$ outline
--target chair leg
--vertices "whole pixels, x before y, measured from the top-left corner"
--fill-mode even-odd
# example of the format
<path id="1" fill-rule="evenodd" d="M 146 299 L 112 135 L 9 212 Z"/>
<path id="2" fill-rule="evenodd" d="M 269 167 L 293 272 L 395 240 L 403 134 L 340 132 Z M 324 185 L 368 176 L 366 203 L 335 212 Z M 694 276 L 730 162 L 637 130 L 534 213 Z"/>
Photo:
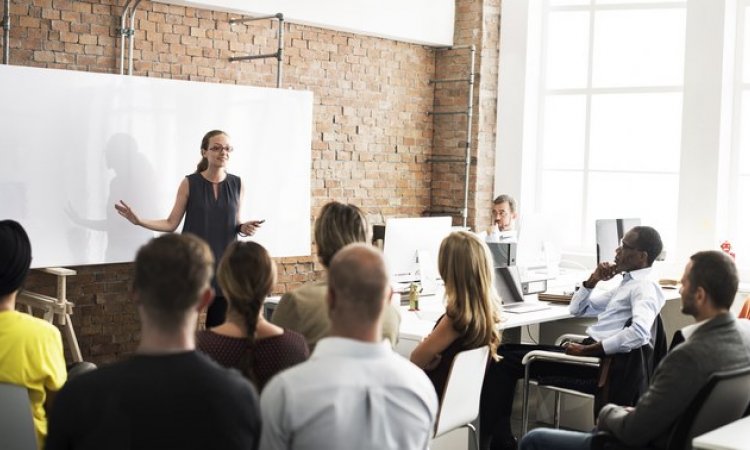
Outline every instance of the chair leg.
<path id="1" fill-rule="evenodd" d="M 475 450 L 479 450 L 480 448 L 480 444 L 479 435 L 476 429 L 472 423 L 469 423 L 465 426 L 470 430 L 470 434 L 473 436 L 474 448 Z"/>
<path id="2" fill-rule="evenodd" d="M 561 395 L 559 391 L 554 391 L 554 427 L 558 429 L 560 428 L 560 422 L 561 400 Z"/>
<path id="3" fill-rule="evenodd" d="M 523 384 L 523 391 L 522 414 L 522 431 L 521 435 L 523 436 L 528 432 L 529 409 L 529 365 L 526 366 L 524 381 Z"/>

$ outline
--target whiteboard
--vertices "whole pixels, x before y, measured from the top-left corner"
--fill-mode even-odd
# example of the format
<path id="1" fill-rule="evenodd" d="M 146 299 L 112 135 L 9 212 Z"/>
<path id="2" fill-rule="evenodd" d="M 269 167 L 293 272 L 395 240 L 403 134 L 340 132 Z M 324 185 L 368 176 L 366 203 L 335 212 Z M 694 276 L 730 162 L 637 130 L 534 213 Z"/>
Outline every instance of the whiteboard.
<path id="1" fill-rule="evenodd" d="M 33 250 L 32 267 L 84 265 L 133 261 L 137 249 L 156 233 L 132 225 L 116 213 L 113 204 L 122 198 L 144 219 L 167 217 L 174 203 L 179 182 L 194 170 L 200 158 L 201 137 L 211 129 L 222 129 L 230 135 L 235 149 L 228 163 L 228 171 L 241 177 L 246 192 L 241 211 L 242 220 L 261 219 L 267 220 L 252 239 L 264 245 L 274 257 L 310 255 L 310 181 L 313 96 L 311 92 L 23 67 L 0 66 L 0 136 L 3 159 L 0 165 L 0 219 L 17 219 L 29 233 Z"/>

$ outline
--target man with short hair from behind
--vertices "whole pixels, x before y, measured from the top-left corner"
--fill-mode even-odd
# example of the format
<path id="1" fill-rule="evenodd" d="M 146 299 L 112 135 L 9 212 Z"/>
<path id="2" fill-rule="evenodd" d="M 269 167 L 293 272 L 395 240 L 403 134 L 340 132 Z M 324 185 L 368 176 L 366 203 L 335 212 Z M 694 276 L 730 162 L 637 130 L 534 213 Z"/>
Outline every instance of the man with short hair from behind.
<path id="1" fill-rule="evenodd" d="M 327 273 L 323 279 L 306 284 L 282 296 L 270 319 L 273 324 L 299 333 L 304 336 L 311 351 L 313 351 L 318 341 L 329 334 L 330 324 L 326 304 L 326 293 L 328 289 Z M 314 226 L 314 236 L 319 261 L 327 271 L 331 261 L 339 250 L 349 244 L 367 241 L 368 227 L 366 218 L 362 210 L 354 205 L 332 201 L 323 206 Z M 383 314 L 382 327 L 383 338 L 388 339 L 394 347 L 397 341 L 400 322 L 399 310 L 388 304 Z"/>
<path id="2" fill-rule="evenodd" d="M 363 244 L 351 244 L 336 253 L 330 265 L 327 297 L 328 313 L 331 323 L 330 336 L 320 340 L 309 360 L 279 374 L 266 385 L 261 397 L 263 424 L 261 449 L 310 449 L 427 449 L 433 430 L 438 403 L 433 386 L 423 371 L 393 351 L 388 342 L 382 341 L 381 323 L 384 309 L 389 302 L 391 292 L 384 260 L 377 249 Z"/>
<path id="3" fill-rule="evenodd" d="M 682 332 L 685 342 L 674 348 L 658 366 L 648 390 L 639 400 L 634 408 L 608 404 L 603 407 L 599 415 L 598 429 L 608 431 L 624 444 L 635 447 L 666 448 L 667 441 L 679 416 L 684 412 L 713 373 L 750 366 L 750 321 L 736 319 L 729 310 L 737 292 L 738 280 L 736 268 L 731 258 L 719 251 L 703 251 L 692 255 L 685 268 L 681 290 L 681 309 L 684 314 L 693 316 L 696 322 L 683 328 Z M 538 429 L 530 432 L 521 442 L 521 449 L 588 449 L 591 445 L 592 434 L 560 430 Z"/>
<path id="4" fill-rule="evenodd" d="M 135 355 L 123 361 L 83 375 L 69 382 L 57 397 L 51 416 L 47 450 L 67 449 L 88 450 L 112 448 L 202 450 L 211 448 L 244 450 L 258 448 L 260 425 L 257 392 L 237 370 L 223 368 L 195 349 L 195 330 L 199 312 L 209 303 L 213 295 L 210 283 L 214 266 L 211 251 L 206 243 L 194 235 L 164 234 L 141 247 L 136 256 L 132 294 L 141 320 L 141 341 Z"/>
<path id="5" fill-rule="evenodd" d="M 12 220 L 2 220 L 0 224 L 0 382 L 22 386 L 28 389 L 30 404 L 39 449 L 44 448 L 44 441 L 47 434 L 47 419 L 46 408 L 52 395 L 62 387 L 67 377 L 61 337 L 59 330 L 53 325 L 45 321 L 15 310 L 17 296 L 28 274 L 32 258 L 31 244 L 28 235 L 20 224 Z"/>

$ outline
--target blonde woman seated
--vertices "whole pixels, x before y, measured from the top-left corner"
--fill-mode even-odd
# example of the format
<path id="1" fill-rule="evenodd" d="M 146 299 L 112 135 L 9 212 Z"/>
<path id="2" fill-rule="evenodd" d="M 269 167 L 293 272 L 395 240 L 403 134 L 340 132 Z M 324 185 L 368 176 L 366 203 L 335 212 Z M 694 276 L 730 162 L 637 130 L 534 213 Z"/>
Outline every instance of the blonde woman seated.
<path id="1" fill-rule="evenodd" d="M 496 307 L 501 303 L 494 289 L 492 257 L 486 245 L 481 238 L 470 232 L 458 231 L 450 234 L 441 244 L 438 261 L 439 271 L 445 285 L 446 312 L 438 321 L 433 330 L 413 351 L 410 358 L 413 363 L 424 369 L 434 386 L 438 396 L 441 400 L 453 358 L 461 351 L 489 345 L 491 355 L 496 358 L 496 351 L 501 339 L 496 328 L 500 318 Z"/>
<path id="2" fill-rule="evenodd" d="M 328 283 L 326 274 L 324 279 L 307 284 L 283 295 L 271 318 L 272 323 L 302 333 L 312 351 L 319 340 L 329 335 L 331 326 L 326 299 Z M 327 270 L 331 261 L 337 252 L 348 244 L 367 242 L 367 222 L 363 213 L 357 206 L 334 201 L 324 205 L 315 223 L 314 234 L 318 257 L 321 263 Z M 396 308 L 388 304 L 383 313 L 382 335 L 395 347 L 400 323 L 400 317 Z"/>
<path id="3" fill-rule="evenodd" d="M 309 351 L 303 336 L 293 331 L 284 329 L 266 321 L 262 313 L 264 299 L 271 293 L 276 281 L 276 267 L 265 248 L 254 242 L 233 242 L 226 250 L 217 270 L 217 281 L 228 301 L 228 308 L 225 322 L 217 327 L 197 333 L 197 347 L 225 367 L 233 367 L 239 369 L 260 391 L 275 374 L 308 358 Z"/>

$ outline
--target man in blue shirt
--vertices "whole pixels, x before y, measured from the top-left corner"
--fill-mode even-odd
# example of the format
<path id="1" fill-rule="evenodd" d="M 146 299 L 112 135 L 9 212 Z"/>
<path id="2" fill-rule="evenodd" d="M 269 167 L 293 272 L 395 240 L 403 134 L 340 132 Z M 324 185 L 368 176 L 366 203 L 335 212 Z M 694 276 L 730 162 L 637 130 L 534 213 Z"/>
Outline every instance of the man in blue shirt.
<path id="1" fill-rule="evenodd" d="M 577 356 L 600 356 L 627 353 L 653 342 L 655 319 L 666 301 L 658 284 L 651 279 L 651 266 L 662 250 L 662 242 L 659 233 L 651 227 L 639 226 L 627 231 L 616 252 L 614 265 L 606 262 L 599 264 L 572 299 L 569 307 L 571 314 L 579 317 L 596 316 L 599 321 L 587 329 L 588 338 L 583 344 L 571 343 L 564 347 L 511 344 L 502 345 L 498 350 L 501 361 L 490 366 L 483 390 L 481 418 L 482 447 L 493 449 L 516 448 L 516 441 L 511 432 L 510 418 L 516 381 L 524 375 L 523 357 L 531 350 L 547 350 L 558 351 Z M 574 380 L 574 384 L 595 387 L 595 382 L 585 382 L 598 378 L 596 369 L 552 363 L 539 363 L 533 373 L 535 377 L 550 377 Z M 617 288 L 607 292 L 594 291 L 595 286 L 600 282 L 608 280 L 623 272 L 623 279 Z"/>
<path id="2" fill-rule="evenodd" d="M 737 270 L 731 258 L 719 251 L 703 251 L 693 255 L 686 266 L 681 283 L 681 309 L 684 314 L 693 316 L 696 322 L 683 328 L 684 343 L 674 347 L 661 363 L 655 373 L 651 384 L 634 408 L 612 404 L 605 405 L 599 414 L 598 429 L 610 432 L 621 443 L 630 447 L 667 448 L 679 417 L 685 412 L 700 390 L 714 373 L 750 366 L 750 321 L 736 319 L 730 310 L 738 288 Z M 559 450 L 590 449 L 593 434 L 570 431 L 539 428 L 531 431 L 521 442 L 521 448 L 530 450 L 554 448 Z"/>

